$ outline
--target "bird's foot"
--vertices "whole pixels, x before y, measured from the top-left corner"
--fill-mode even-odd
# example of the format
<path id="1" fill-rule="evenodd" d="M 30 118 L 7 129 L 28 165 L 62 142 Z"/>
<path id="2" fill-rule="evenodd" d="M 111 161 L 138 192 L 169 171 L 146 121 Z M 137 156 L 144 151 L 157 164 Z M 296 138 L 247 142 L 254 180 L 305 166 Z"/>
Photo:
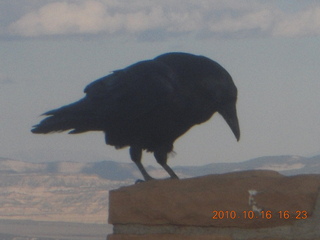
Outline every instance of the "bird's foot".
<path id="1" fill-rule="evenodd" d="M 135 184 L 137 184 L 145 182 L 145 180 L 139 179 L 135 181 Z"/>
<path id="2" fill-rule="evenodd" d="M 149 176 L 150 177 L 145 178 L 145 180 L 140 179 L 136 180 L 135 184 L 137 184 L 150 181 L 152 180 L 156 180 L 155 179 Z"/>

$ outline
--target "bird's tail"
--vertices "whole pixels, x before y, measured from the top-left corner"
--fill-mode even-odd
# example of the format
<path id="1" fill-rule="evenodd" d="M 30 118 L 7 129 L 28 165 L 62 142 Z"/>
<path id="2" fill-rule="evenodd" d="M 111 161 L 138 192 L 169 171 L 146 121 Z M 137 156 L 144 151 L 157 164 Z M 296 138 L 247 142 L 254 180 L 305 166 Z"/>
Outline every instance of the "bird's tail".
<path id="1" fill-rule="evenodd" d="M 60 108 L 49 111 L 41 115 L 49 116 L 44 119 L 38 124 L 33 126 L 31 132 L 39 134 L 40 133 L 63 132 L 61 131 L 72 130 L 68 133 L 74 134 L 75 133 L 80 133 L 93 130 L 99 130 L 97 122 L 89 100 L 86 97 L 76 102 L 65 106 Z"/>

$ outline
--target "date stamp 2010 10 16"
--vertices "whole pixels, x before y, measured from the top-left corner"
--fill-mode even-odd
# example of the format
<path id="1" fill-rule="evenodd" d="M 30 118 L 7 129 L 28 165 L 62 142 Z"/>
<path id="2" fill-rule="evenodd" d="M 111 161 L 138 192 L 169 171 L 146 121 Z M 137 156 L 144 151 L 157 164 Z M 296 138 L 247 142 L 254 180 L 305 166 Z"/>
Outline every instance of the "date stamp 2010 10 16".
<path id="1" fill-rule="evenodd" d="M 300 220 L 307 219 L 308 217 L 308 212 L 304 210 L 299 210 L 292 212 L 288 211 L 288 210 L 273 212 L 269 210 L 267 211 L 259 211 L 259 212 L 251 210 L 247 211 L 243 211 L 239 213 L 235 211 L 229 211 L 216 210 L 212 211 L 213 214 L 212 219 L 216 220 L 227 219 L 275 219 L 273 218 L 282 219 L 295 219 Z"/>

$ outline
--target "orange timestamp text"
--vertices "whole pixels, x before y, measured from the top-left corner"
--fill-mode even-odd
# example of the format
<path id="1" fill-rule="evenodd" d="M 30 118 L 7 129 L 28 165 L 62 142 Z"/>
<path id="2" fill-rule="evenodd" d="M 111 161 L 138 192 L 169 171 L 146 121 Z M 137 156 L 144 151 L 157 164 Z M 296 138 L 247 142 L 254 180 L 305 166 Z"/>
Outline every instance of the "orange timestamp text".
<path id="1" fill-rule="evenodd" d="M 212 219 L 216 220 L 227 219 L 271 219 L 275 218 L 280 219 L 295 219 L 300 220 L 307 219 L 308 217 L 308 212 L 304 210 L 290 211 L 287 210 L 274 212 L 270 210 L 266 211 L 258 211 L 260 212 L 250 210 L 248 211 L 237 212 L 235 211 L 229 211 L 216 210 L 212 211 L 213 214 Z"/>

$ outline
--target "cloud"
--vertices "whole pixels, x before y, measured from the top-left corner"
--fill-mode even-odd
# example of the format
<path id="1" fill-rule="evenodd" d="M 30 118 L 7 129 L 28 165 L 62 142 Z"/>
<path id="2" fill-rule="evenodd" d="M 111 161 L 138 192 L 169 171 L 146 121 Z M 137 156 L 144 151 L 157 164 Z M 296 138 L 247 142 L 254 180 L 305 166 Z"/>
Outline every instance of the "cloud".
<path id="1" fill-rule="evenodd" d="M 276 25 L 273 30 L 273 35 L 278 36 L 287 36 L 291 37 L 300 36 L 305 36 L 320 35 L 320 5 L 315 7 L 310 7 L 310 8 L 295 14 L 288 15 L 282 16 L 282 19 Z"/>
<path id="2" fill-rule="evenodd" d="M 24 14 L 8 25 L 9 32 L 13 35 L 27 37 L 34 37 L 56 35 L 85 34 L 104 34 L 108 35 L 123 34 L 133 35 L 146 40 L 155 36 L 166 37 L 192 33 L 199 36 L 221 37 L 225 36 L 234 37 L 284 36 L 293 37 L 320 34 L 320 4 L 313 6 L 308 6 L 301 11 L 286 12 L 275 5 L 273 1 L 267 3 L 257 0 L 249 0 L 245 2 L 234 0 L 164 0 L 160 1 L 138 0 L 133 1 L 123 0 L 92 0 L 88 1 L 80 0 L 76 1 L 66 0 L 64 1 L 45 1 L 43 5 Z"/>
<path id="3" fill-rule="evenodd" d="M 28 13 L 15 22 L 10 25 L 10 30 L 14 33 L 24 36 L 54 35 L 59 34 L 86 33 L 95 33 L 103 29 L 105 9 L 103 4 L 95 1 L 84 1 L 81 5 L 73 3 L 63 2 L 58 2 L 50 3 L 42 7 L 38 10 Z"/>

